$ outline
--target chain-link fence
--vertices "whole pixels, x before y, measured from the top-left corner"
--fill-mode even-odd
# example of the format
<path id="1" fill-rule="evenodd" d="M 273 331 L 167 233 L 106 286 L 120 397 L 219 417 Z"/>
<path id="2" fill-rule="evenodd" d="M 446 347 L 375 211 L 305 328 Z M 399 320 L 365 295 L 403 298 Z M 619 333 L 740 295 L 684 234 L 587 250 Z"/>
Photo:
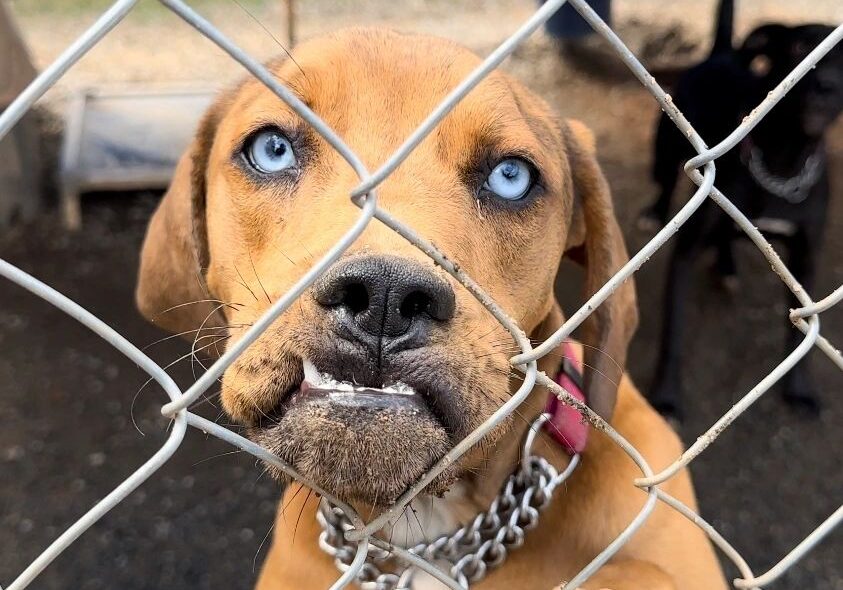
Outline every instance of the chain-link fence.
<path id="1" fill-rule="evenodd" d="M 378 206 L 376 189 L 464 97 L 564 4 L 566 0 L 549 0 L 462 81 L 379 168 L 371 173 L 335 132 L 274 76 L 181 0 L 159 1 L 230 55 L 302 117 L 351 165 L 361 181 L 348 197 L 360 208 L 359 217 L 335 245 L 189 388 L 182 392 L 165 370 L 108 325 L 60 293 L 7 262 L 0 260 L 0 275 L 41 297 L 94 331 L 148 373 L 171 399 L 160 411 L 174 421 L 167 440 L 152 457 L 55 540 L 6 590 L 25 589 L 63 550 L 167 462 L 179 448 L 188 426 L 200 429 L 254 455 L 311 488 L 340 509 L 332 514 L 346 521 L 344 540 L 355 549 L 352 561 L 333 586 L 340 589 L 357 580 L 369 553 L 387 552 L 431 574 L 451 588 L 462 588 L 461 581 L 438 569 L 433 563 L 392 543 L 372 536 L 397 516 L 421 490 L 515 410 L 538 384 L 547 388 L 563 402 L 578 408 L 592 425 L 607 434 L 640 467 L 641 477 L 629 483 L 647 493 L 647 502 L 625 530 L 564 587 L 577 588 L 616 553 L 647 520 L 658 502 L 663 502 L 700 527 L 737 568 L 742 577 L 733 582 L 736 588 L 762 588 L 777 579 L 843 520 L 842 505 L 767 572 L 757 576 L 731 544 L 695 512 L 661 490 L 660 486 L 692 461 L 815 346 L 843 371 L 843 356 L 820 332 L 820 314 L 843 300 L 843 285 L 818 302 L 805 292 L 766 239 L 734 204 L 715 187 L 716 160 L 735 147 L 810 69 L 842 39 L 843 24 L 835 29 L 722 141 L 710 149 L 660 86 L 605 22 L 582 0 L 567 0 L 616 52 L 687 138 L 697 153 L 684 168 L 698 188 L 692 197 L 668 223 L 550 337 L 535 348 L 518 325 L 463 271 L 412 229 Z M 188 409 L 223 373 L 365 230 L 374 217 L 417 247 L 463 285 L 511 335 L 521 353 L 511 358 L 512 367 L 523 374 L 523 384 L 483 425 L 457 444 L 389 508 L 368 523 L 350 506 L 331 495 L 260 446 L 219 425 L 194 414 Z M 757 246 L 802 306 L 790 311 L 790 321 L 806 335 L 799 345 L 665 470 L 655 474 L 640 453 L 607 423 L 539 370 L 536 361 L 555 349 L 604 301 L 680 229 L 708 198 L 714 201 Z M 118 0 L 0 115 L 0 140 L 42 95 L 136 6 L 138 0 Z M 548 580 L 548 588 L 559 581 Z"/>

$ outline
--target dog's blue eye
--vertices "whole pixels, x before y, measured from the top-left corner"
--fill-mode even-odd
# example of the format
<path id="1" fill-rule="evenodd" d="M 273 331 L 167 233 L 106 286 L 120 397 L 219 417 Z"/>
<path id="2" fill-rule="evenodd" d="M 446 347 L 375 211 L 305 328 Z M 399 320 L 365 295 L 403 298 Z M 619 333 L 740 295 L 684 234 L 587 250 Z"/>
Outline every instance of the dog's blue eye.
<path id="1" fill-rule="evenodd" d="M 523 160 L 516 158 L 506 158 L 496 165 L 484 183 L 484 188 L 505 200 L 519 200 L 527 194 L 532 184 L 532 177 L 530 166 Z"/>
<path id="2" fill-rule="evenodd" d="M 296 158 L 291 143 L 287 137 L 277 130 L 267 130 L 258 133 L 247 143 L 246 154 L 250 164 L 260 172 L 268 174 L 275 173 L 293 167 L 296 163 Z"/>

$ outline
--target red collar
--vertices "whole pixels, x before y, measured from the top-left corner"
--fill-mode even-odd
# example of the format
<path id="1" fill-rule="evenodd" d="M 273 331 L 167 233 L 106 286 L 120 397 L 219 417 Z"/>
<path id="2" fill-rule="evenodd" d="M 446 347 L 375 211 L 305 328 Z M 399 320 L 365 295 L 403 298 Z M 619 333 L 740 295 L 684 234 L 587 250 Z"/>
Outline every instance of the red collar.
<path id="1" fill-rule="evenodd" d="M 555 440 L 571 455 L 579 453 L 585 448 L 588 435 L 588 425 L 584 418 L 578 410 L 562 402 L 550 392 L 545 411 L 550 414 L 550 419 L 545 423 L 545 427 L 551 437 Z M 583 390 L 583 376 L 582 362 L 577 355 L 577 351 L 571 342 L 565 341 L 561 346 L 563 361 L 555 380 L 564 389 L 577 399 L 586 403 L 586 399 Z"/>

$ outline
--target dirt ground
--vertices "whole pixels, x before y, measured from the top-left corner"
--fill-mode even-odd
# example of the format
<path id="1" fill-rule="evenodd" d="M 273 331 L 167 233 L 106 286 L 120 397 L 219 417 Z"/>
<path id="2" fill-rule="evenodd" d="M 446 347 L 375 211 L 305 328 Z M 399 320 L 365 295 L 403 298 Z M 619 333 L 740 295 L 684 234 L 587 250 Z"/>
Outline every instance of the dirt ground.
<path id="1" fill-rule="evenodd" d="M 0 585 L 9 583 L 63 530 L 158 449 L 166 434 L 158 409 L 165 399 L 132 363 L 68 317 L 15 286 L 2 285 L 0 295 Z M 250 457 L 192 429 L 178 452 L 163 469 L 68 549 L 31 587 L 39 589 L 250 588 L 263 555 L 279 491 Z M 843 493 L 842 376 L 819 352 L 809 356 L 826 406 L 818 419 L 793 413 L 773 389 L 692 465 L 703 513 L 760 573 L 776 562 L 837 507 Z M 184 357 L 189 345 L 169 339 L 138 317 L 132 299 L 139 246 L 156 194 L 112 194 L 85 198 L 83 232 L 73 235 L 63 231 L 54 214 L 0 236 L 0 255 L 86 306 L 165 365 L 181 386 L 189 384 L 202 368 Z M 782 286 L 760 254 L 747 242 L 738 249 L 742 292 L 732 297 L 712 288 L 702 260 L 691 310 L 685 388 L 689 415 L 682 435 L 690 443 L 782 359 L 787 310 Z M 635 213 L 654 196 L 648 174 L 652 129 L 658 111 L 654 101 L 634 82 L 606 85 L 568 70 L 546 38 L 538 34 L 504 66 L 546 97 L 563 114 L 580 118 L 597 131 L 600 154 L 632 252 L 650 237 L 634 228 Z M 111 82 L 224 83 L 240 72 L 207 42 L 151 3 L 141 4 L 139 13 L 120 26 L 45 100 L 48 108 L 59 109 L 68 89 Z M 484 53 L 529 15 L 531 3 L 475 0 L 458 5 L 441 1 L 330 3 L 324 0 L 301 6 L 302 36 L 350 23 L 377 22 L 454 37 Z M 689 45 L 688 60 L 702 51 L 711 3 L 639 1 L 618 3 L 618 28 L 637 47 L 646 50 L 649 30 L 674 31 Z M 79 32 L 101 2 L 85 0 L 86 10 L 76 9 L 69 0 L 51 0 L 34 8 L 32 2 L 13 2 L 40 66 L 44 65 Z M 662 250 L 637 275 L 642 323 L 631 348 L 630 373 L 645 391 L 653 375 L 667 250 Z M 815 296 L 823 296 L 843 281 L 843 126 L 838 125 L 831 135 L 833 199 Z M 843 533 L 836 531 L 771 588 L 843 589 Z M 198 2 L 211 18 L 254 54 L 265 57 L 277 51 L 277 44 L 235 5 L 221 2 Z M 738 27 L 742 32 L 760 20 L 796 20 L 809 3 L 757 1 L 758 13 L 739 13 Z M 243 4 L 279 36 L 284 30 L 281 7 L 248 2 Z M 843 308 L 823 315 L 823 334 L 843 346 Z M 810 4 L 814 19 L 843 19 L 843 6 L 826 0 Z M 560 298 L 571 306 L 578 300 L 565 273 L 559 281 Z M 220 411 L 209 401 L 199 412 L 215 420 Z M 165 43 L 148 42 L 165 27 L 168 35 Z"/>

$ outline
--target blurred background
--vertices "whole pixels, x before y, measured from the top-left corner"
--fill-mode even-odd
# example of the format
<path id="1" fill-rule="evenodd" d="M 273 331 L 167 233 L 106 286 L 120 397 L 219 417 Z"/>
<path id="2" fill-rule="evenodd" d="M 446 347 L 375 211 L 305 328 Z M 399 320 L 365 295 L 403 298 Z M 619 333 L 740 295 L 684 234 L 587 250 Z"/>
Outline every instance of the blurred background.
<path id="1" fill-rule="evenodd" d="M 84 103 L 92 96 L 166 96 L 149 109 L 153 122 L 167 113 L 189 132 L 201 111 L 202 97 L 242 76 L 241 67 L 159 4 L 146 0 L 42 99 L 33 120 L 21 123 L 37 130 L 37 148 L 17 164 L 16 175 L 27 180 L 37 206 L 16 207 L 0 224 L 0 255 L 88 308 L 169 369 L 180 385 L 190 384 L 203 367 L 189 356 L 189 344 L 166 336 L 142 320 L 134 308 L 133 294 L 140 242 L 161 190 L 142 190 L 142 179 L 78 180 L 70 192 L 82 194 L 78 231 L 68 231 L 68 209 L 59 199 L 73 175 L 59 176 L 59 167 L 73 163 L 62 143 L 85 108 L 111 117 L 137 103 Z M 144 387 L 145 374 L 72 319 L 8 282 L 0 286 L 0 582 L 6 585 L 69 525 L 159 448 L 167 425 L 158 412 L 165 396 L 154 387 Z M 279 490 L 250 456 L 190 429 L 184 444 L 168 464 L 57 559 L 31 587 L 48 589 L 251 588 L 264 555 Z M 843 377 L 820 352 L 808 355 L 825 406 L 818 417 L 797 413 L 783 403 L 776 388 L 759 401 L 692 464 L 702 512 L 760 573 L 776 562 L 837 507 L 843 494 Z M 740 291 L 733 295 L 711 288 L 705 273 L 698 273 L 689 317 L 685 387 L 687 414 L 681 435 L 690 443 L 782 360 L 787 308 L 783 285 L 754 246 L 738 242 Z M 580 118 L 597 133 L 599 153 L 631 252 L 641 247 L 652 235 L 636 229 L 635 217 L 656 195 L 649 173 L 653 130 L 660 109 L 634 78 L 591 76 L 571 67 L 545 32 L 539 32 L 502 66 L 545 97 L 561 115 Z M 536 9 L 530 1 L 313 1 L 296 4 L 295 35 L 300 38 L 352 24 L 377 24 L 452 37 L 485 55 Z M 613 7 L 614 29 L 648 65 L 667 72 L 703 58 L 710 43 L 715 1 L 616 0 Z M 43 69 L 109 5 L 99 0 L 15 0 L 6 4 L 35 70 Z M 284 1 L 202 0 L 191 3 L 240 46 L 261 60 L 279 54 L 289 31 Z M 631 348 L 629 372 L 645 391 L 654 373 L 667 247 L 636 274 L 642 323 Z M 843 282 L 843 137 L 840 121 L 829 136 L 833 196 L 814 297 L 822 297 Z M 843 6 L 838 0 L 742 2 L 736 17 L 737 38 L 762 22 L 842 22 Z M 837 530 L 772 588 L 843 589 L 843 534 Z M 843 341 L 843 309 L 823 314 L 823 333 L 839 346 Z M 576 277 L 564 272 L 558 283 L 560 297 L 570 306 L 577 303 Z M 137 123 L 114 143 L 156 142 L 154 124 L 136 138 Z M 225 422 L 212 395 L 199 413 Z M 78 148 L 97 150 L 97 128 L 90 128 Z M 28 80 L 29 70 L 21 62 L 6 80 Z M 0 49 L 11 46 L 12 28 L 0 29 Z"/>

